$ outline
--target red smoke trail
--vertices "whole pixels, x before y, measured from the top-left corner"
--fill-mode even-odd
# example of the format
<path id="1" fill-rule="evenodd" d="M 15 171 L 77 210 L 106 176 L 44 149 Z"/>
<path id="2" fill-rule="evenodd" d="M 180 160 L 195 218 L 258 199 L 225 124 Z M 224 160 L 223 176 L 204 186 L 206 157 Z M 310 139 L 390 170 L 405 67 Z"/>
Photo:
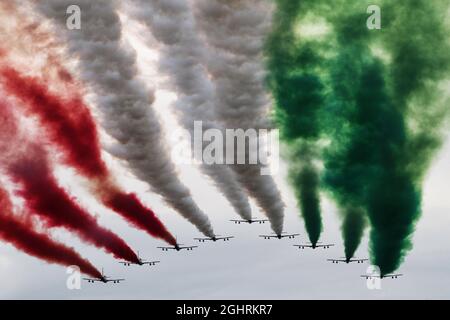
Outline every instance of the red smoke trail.
<path id="1" fill-rule="evenodd" d="M 12 68 L 4 67 L 0 72 L 6 90 L 22 102 L 26 113 L 37 116 L 47 132 L 49 138 L 63 149 L 66 163 L 74 167 L 86 176 L 96 181 L 95 191 L 101 198 L 104 204 L 121 215 L 134 225 L 146 231 L 151 235 L 160 238 L 173 245 L 176 241 L 153 211 L 145 207 L 135 195 L 124 193 L 113 183 L 105 164 L 102 159 L 96 126 L 89 110 L 77 92 L 70 93 L 75 98 L 64 99 L 52 94 L 45 85 L 40 82 L 38 78 L 24 76 Z"/>
<path id="2" fill-rule="evenodd" d="M 25 200 L 25 206 L 29 211 L 39 215 L 47 227 L 63 227 L 77 234 L 82 240 L 104 249 L 118 258 L 133 262 L 138 262 L 138 257 L 121 238 L 110 231 L 98 225 L 97 221 L 76 203 L 57 183 L 51 172 L 47 154 L 43 149 L 24 140 L 18 132 L 17 122 L 11 109 L 6 102 L 0 101 L 0 118 L 2 122 L 0 129 L 0 152 L 5 155 L 0 160 L 1 165 L 5 168 L 13 180 L 21 186 L 18 192 Z"/>
<path id="3" fill-rule="evenodd" d="M 48 227 L 63 227 L 77 234 L 81 239 L 98 247 L 102 248 L 111 253 L 117 258 L 133 262 L 138 262 L 138 257 L 124 241 L 112 232 L 100 226 L 94 218 L 86 212 L 77 204 L 70 197 L 63 189 L 58 186 L 49 168 L 48 163 L 43 151 L 37 147 L 29 146 L 25 156 L 17 158 L 15 162 L 10 166 L 8 171 L 15 182 L 21 185 L 19 193 L 25 200 L 26 206 L 29 210 L 39 215 Z"/>
<path id="4" fill-rule="evenodd" d="M 17 107 L 24 108 L 27 115 L 34 115 L 39 118 L 40 122 L 44 124 L 50 138 L 64 149 L 65 163 L 76 168 L 86 176 L 90 178 L 102 178 L 108 175 L 107 169 L 101 158 L 100 148 L 97 147 L 98 138 L 95 124 L 87 108 L 80 99 L 74 99 L 67 101 L 61 101 L 57 97 L 50 94 L 45 86 L 40 84 L 36 78 L 30 77 L 23 77 L 15 70 L 11 68 L 4 68 L 0 73 L 3 78 L 3 82 L 8 93 L 13 95 L 20 99 L 22 103 Z"/>
<path id="5" fill-rule="evenodd" d="M 54 263 L 66 266 L 77 265 L 83 273 L 96 278 L 100 278 L 101 274 L 90 262 L 83 258 L 71 248 L 52 240 L 49 235 L 35 232 L 30 222 L 26 223 L 19 220 L 12 212 L 12 205 L 6 192 L 0 188 L 0 238 L 5 241 L 10 243 L 20 250 L 30 255 L 46 261 L 50 263 Z"/>
<path id="6" fill-rule="evenodd" d="M 66 71 L 62 63 L 63 59 L 62 52 L 63 47 L 61 43 L 55 39 L 54 35 L 48 25 L 42 23 L 39 18 L 29 14 L 30 8 L 22 4 L 18 7 L 14 1 L 0 2 L 0 19 L 6 22 L 1 24 L 5 32 L 0 33 L 0 43 L 8 43 L 8 54 L 16 66 L 18 64 L 34 74 L 40 74 L 48 80 L 52 80 L 52 85 L 57 85 L 62 81 L 65 85 L 70 84 L 74 84 L 74 80 L 68 71 Z M 25 62 L 28 56 L 33 56 L 33 61 L 29 61 Z M 11 65 L 11 60 L 8 64 Z"/>

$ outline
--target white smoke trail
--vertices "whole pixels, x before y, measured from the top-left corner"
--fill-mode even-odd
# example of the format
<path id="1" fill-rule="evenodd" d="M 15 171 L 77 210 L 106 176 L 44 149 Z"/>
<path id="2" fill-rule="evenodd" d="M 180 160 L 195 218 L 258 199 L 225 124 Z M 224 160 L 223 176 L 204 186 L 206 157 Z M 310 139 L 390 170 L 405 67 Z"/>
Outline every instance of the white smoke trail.
<path id="1" fill-rule="evenodd" d="M 264 86 L 265 74 L 262 58 L 264 38 L 270 28 L 271 7 L 266 0 L 191 0 L 197 23 L 208 45 L 208 53 L 205 60 L 205 64 L 215 83 L 216 91 L 216 99 L 214 105 L 218 116 L 226 128 L 258 129 L 268 127 L 268 113 L 270 101 Z M 278 234 L 282 232 L 284 215 L 284 204 L 278 189 L 272 177 L 260 174 L 261 165 L 235 165 L 231 166 L 237 174 L 240 182 L 255 200 L 271 221 L 272 229 Z M 246 160 L 250 156 L 247 149 Z"/>
<path id="2" fill-rule="evenodd" d="M 192 13 L 186 0 L 133 0 L 130 14 L 150 29 L 154 37 L 163 44 L 160 58 L 161 70 L 167 73 L 171 81 L 171 85 L 178 95 L 177 110 L 178 119 L 186 130 L 194 137 L 194 121 L 202 121 L 203 129 L 217 128 L 218 124 L 214 122 L 214 108 L 211 104 L 214 100 L 214 89 L 203 67 L 199 62 L 203 60 L 204 52 L 203 45 L 198 37 Z M 210 177 L 217 187 L 226 197 L 239 215 L 244 219 L 251 219 L 251 209 L 246 196 L 236 178 L 236 174 L 226 165 L 214 164 L 208 165 L 203 162 L 200 166 L 203 173 Z"/>
<path id="3" fill-rule="evenodd" d="M 133 49 L 122 41 L 122 28 L 117 11 L 120 2 L 113 0 L 47 0 L 35 2 L 37 7 L 43 15 L 49 18 L 54 22 L 63 39 L 67 40 L 69 51 L 79 59 L 82 79 L 91 86 L 97 97 L 97 103 L 102 113 L 103 128 L 119 142 L 110 152 L 114 155 L 125 160 L 136 176 L 150 185 L 153 191 L 161 195 L 166 202 L 192 223 L 206 236 L 214 236 L 208 217 L 197 206 L 191 197 L 189 190 L 180 181 L 174 166 L 163 143 L 163 138 L 160 125 L 154 112 L 150 107 L 153 101 L 153 95 L 137 77 L 136 54 Z M 78 5 L 81 10 L 81 30 L 66 29 L 66 9 L 72 5 Z"/>

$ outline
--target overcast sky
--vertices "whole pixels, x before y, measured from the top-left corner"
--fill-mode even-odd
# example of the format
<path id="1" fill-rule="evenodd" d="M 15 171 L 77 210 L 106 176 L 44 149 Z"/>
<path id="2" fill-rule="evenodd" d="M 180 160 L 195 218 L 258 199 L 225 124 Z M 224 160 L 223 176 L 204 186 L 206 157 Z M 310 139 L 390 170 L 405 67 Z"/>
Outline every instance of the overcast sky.
<path id="1" fill-rule="evenodd" d="M 291 245 L 305 241 L 305 232 L 292 193 L 285 181 L 285 165 L 276 177 L 287 206 L 285 228 L 289 232 L 301 232 L 301 237 L 296 239 L 266 240 L 259 238 L 259 234 L 270 232 L 268 225 L 235 225 L 227 220 L 237 217 L 225 200 L 194 167 L 183 165 L 180 169 L 182 179 L 191 189 L 197 202 L 210 217 L 218 234 L 236 236 L 231 242 L 205 243 L 192 252 L 162 252 L 155 248 L 162 243 L 149 237 L 143 232 L 130 228 L 120 217 L 98 206 L 82 186 L 81 182 L 67 170 L 60 170 L 59 175 L 62 183 L 76 194 L 82 203 L 96 208 L 93 213 L 98 214 L 101 223 L 123 236 L 135 250 L 139 250 L 143 258 L 162 260 L 159 265 L 152 267 L 123 267 L 110 256 L 83 244 L 63 232 L 58 232 L 58 238 L 72 245 L 97 266 L 105 268 L 105 273 L 111 276 L 127 278 L 125 282 L 118 284 L 89 284 L 83 281 L 81 290 L 67 290 L 66 285 L 67 276 L 65 268 L 47 264 L 17 251 L 11 245 L 0 244 L 0 298 L 50 299 L 111 298 L 190 299 L 291 299 L 340 298 L 347 299 L 450 298 L 450 276 L 448 270 L 450 263 L 449 244 L 450 206 L 450 172 L 447 167 L 450 162 L 450 148 L 447 144 L 441 151 L 427 177 L 424 191 L 423 214 L 414 237 L 414 247 L 399 271 L 405 276 L 394 280 L 383 280 L 381 290 L 368 290 L 364 279 L 358 277 L 366 272 L 367 264 L 337 265 L 325 261 L 331 257 L 340 257 L 343 253 L 336 208 L 324 198 L 322 203 L 325 229 L 321 241 L 336 243 L 335 247 L 328 250 L 299 250 Z M 181 243 L 194 244 L 192 237 L 201 236 L 192 226 L 161 202 L 159 198 L 146 191 L 147 187 L 130 176 L 125 170 L 113 165 L 117 175 L 128 190 L 137 192 L 161 217 Z M 367 237 L 357 253 L 358 257 L 367 257 Z M 261 217 L 261 213 L 253 206 L 254 214 Z"/>
<path id="2" fill-rule="evenodd" d="M 381 290 L 368 290 L 364 279 L 359 277 L 366 272 L 368 264 L 335 265 L 325 259 L 343 256 L 343 249 L 340 234 L 340 223 L 335 206 L 323 197 L 322 201 L 324 228 L 321 241 L 335 243 L 335 247 L 328 250 L 299 250 L 291 245 L 307 241 L 304 229 L 292 192 L 286 182 L 285 165 L 275 177 L 286 205 L 285 231 L 302 233 L 299 239 L 267 240 L 259 238 L 260 234 L 271 232 L 269 225 L 235 225 L 227 220 L 238 218 L 226 201 L 195 167 L 186 165 L 179 167 L 182 180 L 191 190 L 199 206 L 209 215 L 217 234 L 236 236 L 231 242 L 205 243 L 193 251 L 163 252 L 155 248 L 163 243 L 148 236 L 144 232 L 131 228 L 120 217 L 97 204 L 79 179 L 70 170 L 62 169 L 57 172 L 61 183 L 75 194 L 81 203 L 87 206 L 93 214 L 98 215 L 101 223 L 123 237 L 135 250 L 139 250 L 142 258 L 161 260 L 159 265 L 152 267 L 124 267 L 108 255 L 94 248 L 87 246 L 65 232 L 59 232 L 55 235 L 62 241 L 73 246 L 98 267 L 104 267 L 106 275 L 126 278 L 125 282 L 118 284 L 89 284 L 83 281 L 81 290 L 68 290 L 66 286 L 67 275 L 64 267 L 48 264 L 19 252 L 8 244 L 0 243 L 0 299 L 26 298 L 53 299 L 109 298 L 188 299 L 339 299 L 450 298 L 450 254 L 448 248 L 450 241 L 448 229 L 450 225 L 450 145 L 446 144 L 436 158 L 428 174 L 424 188 L 423 213 L 414 236 L 414 247 L 399 270 L 405 276 L 394 280 L 383 280 Z M 163 203 L 160 198 L 148 191 L 148 187 L 135 179 L 105 153 L 105 158 L 126 190 L 137 192 L 145 202 L 155 210 L 179 241 L 187 245 L 194 244 L 193 237 L 201 236 L 194 227 Z M 175 98 L 169 92 L 158 90 L 154 107 L 160 115 L 167 132 L 172 132 L 176 125 L 171 114 L 170 103 Z M 143 77 L 154 86 L 159 86 L 154 68 L 149 67 L 156 59 L 154 52 L 141 46 L 130 36 L 131 43 L 138 49 Z M 367 234 L 358 252 L 357 257 L 367 258 Z M 263 216 L 252 203 L 254 216 Z"/>

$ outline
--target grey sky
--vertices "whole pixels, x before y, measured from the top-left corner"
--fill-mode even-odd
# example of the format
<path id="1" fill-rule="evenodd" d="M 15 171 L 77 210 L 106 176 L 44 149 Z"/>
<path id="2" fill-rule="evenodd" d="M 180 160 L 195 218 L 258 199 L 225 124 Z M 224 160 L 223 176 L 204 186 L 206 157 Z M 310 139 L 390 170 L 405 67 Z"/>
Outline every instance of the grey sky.
<path id="1" fill-rule="evenodd" d="M 198 169 L 187 165 L 179 166 L 181 181 L 189 187 L 197 204 L 210 218 L 216 233 L 224 235 L 233 235 L 237 238 L 227 243 L 206 243 L 191 252 L 163 252 L 155 248 L 163 242 L 151 238 L 144 233 L 128 226 L 120 217 L 98 205 L 83 186 L 83 182 L 69 170 L 64 169 L 58 170 L 61 184 L 72 191 L 83 205 L 99 217 L 101 224 L 120 234 L 144 258 L 161 260 L 161 264 L 154 267 L 123 267 L 110 256 L 84 244 L 64 232 L 57 232 L 57 238 L 74 247 L 99 268 L 104 267 L 106 274 L 115 277 L 125 277 L 126 281 L 118 285 L 89 284 L 83 281 L 81 290 L 67 290 L 66 285 L 67 276 L 65 267 L 48 264 L 19 252 L 8 244 L 0 243 L 0 299 L 21 298 L 25 299 L 136 298 L 161 299 L 313 299 L 317 298 L 338 299 L 450 298 L 449 250 L 450 202 L 450 143 L 440 152 L 427 176 L 424 190 L 423 213 L 414 236 L 414 247 L 399 271 L 405 275 L 397 280 L 382 280 L 382 290 L 368 290 L 364 279 L 358 277 L 364 274 L 368 265 L 337 265 L 327 262 L 326 258 L 342 256 L 343 250 L 340 232 L 340 222 L 334 205 L 323 198 L 324 230 L 321 241 L 336 243 L 330 250 L 299 250 L 291 245 L 306 241 L 305 233 L 292 192 L 286 182 L 284 165 L 275 179 L 287 206 L 285 212 L 285 231 L 290 232 L 300 232 L 302 236 L 293 240 L 266 240 L 259 238 L 259 234 L 271 232 L 269 225 L 235 225 L 227 220 L 238 218 L 228 203 L 200 173 Z M 136 191 L 146 203 L 154 209 L 172 232 L 185 244 L 194 244 L 193 237 L 202 236 L 195 228 L 171 209 L 156 195 L 148 191 L 148 186 L 138 181 L 105 154 L 108 164 L 113 167 L 118 178 L 127 191 Z M 127 39 L 135 46 L 140 56 L 139 67 L 142 76 L 151 87 L 164 88 L 156 71 L 157 50 L 146 48 L 139 44 L 139 31 Z M 176 125 L 169 109 L 173 95 L 158 89 L 154 108 L 161 117 L 166 132 L 171 134 Z M 367 256 L 367 237 L 356 255 L 363 258 Z M 125 34 L 138 27 L 126 22 Z M 252 202 L 253 216 L 263 216 Z"/>
<path id="2" fill-rule="evenodd" d="M 197 202 L 209 215 L 218 233 L 237 236 L 233 241 L 225 243 L 205 243 L 192 252 L 163 252 L 156 249 L 160 242 L 150 238 L 142 232 L 130 228 L 118 217 L 112 213 L 101 212 L 101 222 L 123 236 L 136 250 L 140 250 L 142 257 L 162 260 L 161 264 L 154 267 L 123 267 L 111 257 L 62 234 L 58 234 L 61 239 L 66 239 L 99 267 L 104 267 L 107 274 L 127 278 L 122 284 L 93 285 L 83 282 L 81 290 L 67 290 L 65 283 L 67 278 L 65 268 L 47 264 L 18 252 L 9 245 L 0 245 L 0 298 L 6 299 L 15 298 L 62 299 L 101 298 L 198 299 L 290 299 L 341 298 L 345 299 L 450 298 L 450 276 L 448 270 L 450 259 L 447 246 L 450 241 L 450 235 L 447 230 L 450 222 L 448 193 L 450 195 L 448 164 L 450 160 L 450 146 L 445 146 L 429 172 L 424 191 L 424 214 L 418 224 L 414 239 L 414 247 L 400 270 L 405 276 L 395 280 L 382 280 L 382 290 L 368 290 L 365 281 L 358 276 L 365 273 L 367 265 L 337 265 L 327 262 L 326 258 L 342 256 L 342 249 L 338 220 L 334 206 L 324 200 L 324 231 L 322 241 L 337 243 L 336 247 L 326 250 L 299 250 L 291 245 L 306 240 L 302 222 L 298 217 L 292 194 L 283 180 L 283 171 L 276 178 L 287 204 L 285 230 L 291 232 L 301 232 L 301 238 L 293 240 L 266 240 L 258 238 L 259 233 L 270 232 L 268 225 L 234 225 L 227 220 L 236 217 L 228 204 L 198 172 L 185 166 L 181 168 L 183 181 L 190 186 Z M 200 235 L 195 229 L 153 195 L 145 192 L 146 186 L 127 177 L 122 183 L 133 189 L 139 190 L 172 230 L 183 244 L 194 244 L 192 238 Z M 357 253 L 358 257 L 367 257 L 366 241 Z M 90 197 L 75 190 L 83 201 Z M 258 216 L 262 215 L 253 208 Z"/>

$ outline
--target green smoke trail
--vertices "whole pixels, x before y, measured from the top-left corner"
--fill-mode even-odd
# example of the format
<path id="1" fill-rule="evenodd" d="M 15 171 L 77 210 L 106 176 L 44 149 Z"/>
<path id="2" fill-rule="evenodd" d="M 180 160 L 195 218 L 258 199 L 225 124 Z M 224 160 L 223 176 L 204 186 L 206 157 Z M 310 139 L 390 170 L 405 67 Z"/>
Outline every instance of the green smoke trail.
<path id="1" fill-rule="evenodd" d="M 372 157 L 374 153 L 371 145 L 367 143 L 372 127 L 364 122 L 364 118 L 358 117 L 359 110 L 363 112 L 355 102 L 357 98 L 357 88 L 361 86 L 360 81 L 363 71 L 370 62 L 366 57 L 370 55 L 367 49 L 368 35 L 367 29 L 361 27 L 364 23 L 366 18 L 363 14 L 352 15 L 353 10 L 347 7 L 345 12 L 339 12 L 332 20 L 334 32 L 336 57 L 329 63 L 328 80 L 331 91 L 328 96 L 325 130 L 332 142 L 324 153 L 325 171 L 323 180 L 325 188 L 329 191 L 338 204 L 343 222 L 341 228 L 344 243 L 345 255 L 347 259 L 352 258 L 362 239 L 367 222 L 365 204 L 366 189 L 374 173 L 369 164 L 374 161 Z"/>
<path id="2" fill-rule="evenodd" d="M 310 151 L 305 146 L 296 146 L 293 151 L 300 151 L 297 157 L 290 156 L 292 160 L 289 170 L 289 178 L 290 182 L 294 187 L 299 186 L 298 188 L 294 188 L 294 192 L 297 199 L 299 199 L 299 205 L 304 218 L 305 226 L 308 233 L 311 243 L 316 244 L 319 239 L 322 226 L 320 209 L 319 204 L 320 201 L 318 192 L 320 183 L 320 179 L 316 168 L 304 158 Z M 296 162 L 301 162 L 295 159 L 302 159 L 302 163 L 294 163 Z"/>
<path id="3" fill-rule="evenodd" d="M 383 21 L 385 30 L 380 35 L 362 31 L 361 11 L 353 11 L 346 7 L 347 17 L 339 23 L 335 20 L 335 30 L 338 43 L 337 57 L 332 64 L 331 81 L 332 93 L 329 98 L 329 107 L 334 118 L 334 128 L 330 129 L 332 143 L 325 157 L 326 166 L 325 183 L 340 205 L 361 206 L 371 223 L 370 246 L 372 262 L 380 267 L 382 274 L 386 274 L 397 269 L 412 246 L 411 238 L 421 210 L 421 182 L 434 152 L 439 148 L 441 141 L 443 120 L 448 109 L 440 99 L 439 83 L 448 71 L 449 59 L 445 53 L 448 48 L 448 39 L 445 21 L 448 5 L 444 1 L 426 2 L 410 1 L 384 1 L 382 7 L 387 14 Z M 353 227 L 347 232 L 343 227 L 345 243 L 355 236 Z M 381 58 L 374 57 L 374 52 L 381 48 Z"/>
<path id="4" fill-rule="evenodd" d="M 336 0 L 332 2 L 319 0 L 313 1 L 298 1 L 278 0 L 273 29 L 268 41 L 267 52 L 270 75 L 269 82 L 276 104 L 275 117 L 289 150 L 290 177 L 305 220 L 306 227 L 312 242 L 319 237 L 321 229 L 316 162 L 320 154 L 317 141 L 325 137 L 330 143 L 322 154 L 325 167 L 322 184 L 337 202 L 343 219 L 342 231 L 347 259 L 353 255 L 361 240 L 367 220 L 370 225 L 370 250 L 372 262 L 380 267 L 383 275 L 397 270 L 412 245 L 411 239 L 421 211 L 422 182 L 433 156 L 442 143 L 443 130 L 449 109 L 447 99 L 449 92 L 442 85 L 449 74 L 449 3 L 445 0 L 427 1 L 407 0 L 403 1 L 387 0 L 376 1 L 382 11 L 382 30 L 371 31 L 366 28 L 367 8 L 373 1 Z M 299 38 L 297 30 L 311 16 L 319 25 L 324 19 L 329 30 L 327 34 L 316 39 Z"/>
<path id="5" fill-rule="evenodd" d="M 375 192 L 368 202 L 368 208 L 374 212 L 374 217 L 370 220 L 373 225 L 371 251 L 373 262 L 381 267 L 382 272 L 387 273 L 398 268 L 408 250 L 412 247 L 411 237 L 417 220 L 420 215 L 421 187 L 423 178 L 435 153 L 441 145 L 443 133 L 443 125 L 449 109 L 446 98 L 449 94 L 440 88 L 443 79 L 448 79 L 450 69 L 448 16 L 450 4 L 445 0 L 429 1 L 427 2 L 409 0 L 401 2 L 387 1 L 386 33 L 382 34 L 380 41 L 385 47 L 390 56 L 386 81 L 390 88 L 391 100 L 397 110 L 402 113 L 407 129 L 407 137 L 401 153 L 397 157 L 397 171 L 384 170 L 385 184 L 381 177 L 374 186 Z M 378 192 L 381 196 L 382 201 L 375 199 Z"/>
<path id="6" fill-rule="evenodd" d="M 385 46 L 390 55 L 391 62 L 389 64 L 390 71 L 388 77 L 392 89 L 392 93 L 396 105 L 407 117 L 410 136 L 405 156 L 408 160 L 408 170 L 416 183 L 420 183 L 436 151 L 440 147 L 442 140 L 442 129 L 450 109 L 448 104 L 450 61 L 450 35 L 450 3 L 445 0 L 438 0 L 430 2 L 407 0 L 400 4 L 390 0 L 386 10 L 389 14 L 387 21 L 388 29 L 382 35 L 381 41 Z M 446 88 L 441 88 L 443 83 Z"/>
<path id="7" fill-rule="evenodd" d="M 341 229 L 343 235 L 344 243 L 344 250 L 346 259 L 352 258 L 361 242 L 367 222 L 363 210 L 359 208 L 349 208 L 344 209 L 343 217 L 343 221 Z"/>
<path id="8" fill-rule="evenodd" d="M 352 205 L 351 210 L 360 206 L 367 215 L 371 224 L 371 247 L 374 263 L 379 266 L 383 274 L 395 270 L 395 262 L 410 245 L 407 239 L 413 230 L 412 223 L 418 216 L 420 201 L 420 194 L 408 175 L 403 172 L 404 166 L 402 155 L 407 143 L 407 134 L 403 116 L 390 102 L 384 77 L 385 70 L 383 65 L 378 59 L 371 57 L 369 53 L 360 53 L 361 46 L 346 46 L 347 57 L 358 71 L 346 70 L 353 77 L 351 94 L 344 102 L 335 104 L 345 115 L 340 121 L 349 128 L 333 143 L 338 145 L 331 147 L 332 151 L 328 152 L 325 160 L 326 166 L 325 182 L 328 188 L 334 192 L 339 204 L 345 206 Z M 355 224 L 350 210 L 346 216 L 350 228 L 342 228 L 346 245 L 346 256 L 355 253 L 350 250 L 355 247 L 360 240 L 362 225 Z M 333 87 L 335 101 L 346 96 L 338 84 Z"/>
<path id="9" fill-rule="evenodd" d="M 300 41 L 295 33 L 297 24 L 301 16 L 302 11 L 309 1 L 276 0 L 277 8 L 273 20 L 273 29 L 267 41 L 266 51 L 268 60 L 269 77 L 268 81 L 274 97 L 276 107 L 274 116 L 281 132 L 281 136 L 288 148 L 289 170 L 290 182 L 293 186 L 311 243 L 316 244 L 320 236 L 322 229 L 319 192 L 319 174 L 314 161 L 317 155 L 317 142 L 320 137 L 320 108 L 323 103 L 324 89 L 319 72 L 320 68 L 320 44 L 313 41 Z"/>
<path id="10" fill-rule="evenodd" d="M 324 185 L 339 205 L 343 221 L 341 229 L 344 241 L 346 259 L 352 258 L 361 241 L 368 218 L 371 222 L 380 217 L 380 212 L 368 209 L 368 197 L 373 196 L 376 201 L 384 202 L 380 194 L 371 189 L 374 184 L 379 184 L 380 173 L 396 164 L 385 162 L 390 157 L 394 162 L 396 149 L 401 147 L 404 142 L 406 134 L 402 116 L 393 109 L 388 98 L 387 88 L 384 82 L 384 68 L 382 62 L 375 58 L 371 50 L 371 45 L 376 34 L 370 31 L 365 27 L 367 16 L 365 10 L 370 3 L 348 3 L 341 1 L 328 18 L 333 27 L 335 56 L 329 61 L 328 80 L 330 90 L 325 114 L 328 118 L 325 122 L 325 130 L 332 142 L 324 154 L 325 169 Z M 382 183 L 390 184 L 388 180 L 381 179 Z M 383 230 L 384 226 L 380 226 L 379 230 Z"/>

